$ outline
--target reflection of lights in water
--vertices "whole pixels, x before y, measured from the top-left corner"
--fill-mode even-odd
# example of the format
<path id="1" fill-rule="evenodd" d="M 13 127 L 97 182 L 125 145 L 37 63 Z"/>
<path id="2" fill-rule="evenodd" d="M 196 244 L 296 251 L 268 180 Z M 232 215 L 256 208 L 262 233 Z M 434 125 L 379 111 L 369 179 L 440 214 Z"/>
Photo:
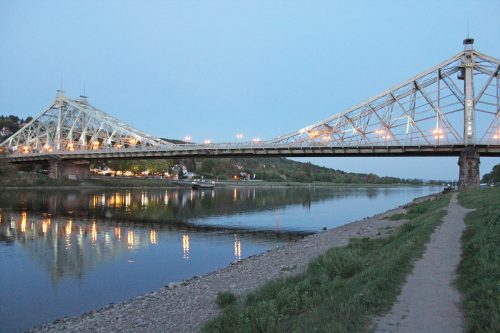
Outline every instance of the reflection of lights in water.
<path id="1" fill-rule="evenodd" d="M 164 203 L 166 207 L 167 206 L 169 202 L 169 196 L 167 191 L 165 191 L 164 199 Z"/>
<path id="2" fill-rule="evenodd" d="M 97 239 L 97 232 L 96 223 L 95 220 L 92 224 L 91 231 L 91 239 L 93 243 L 95 243 Z"/>
<path id="3" fill-rule="evenodd" d="M 121 239 L 121 228 L 119 227 L 115 227 L 114 229 L 114 233 L 115 237 L 119 240 Z"/>
<path id="4" fill-rule="evenodd" d="M 156 230 L 151 230 L 150 233 L 150 241 L 152 245 L 157 245 L 157 234 Z"/>
<path id="5" fill-rule="evenodd" d="M 67 224 L 66 225 L 65 230 L 67 236 L 71 235 L 72 229 L 72 221 L 73 220 L 69 219 Z"/>
<path id="6" fill-rule="evenodd" d="M 104 239 L 105 245 L 107 246 L 111 245 L 111 238 L 109 232 L 105 232 Z"/>
<path id="7" fill-rule="evenodd" d="M 105 205 L 106 201 L 106 197 L 104 193 L 101 195 L 101 206 L 103 207 L 107 206 Z"/>
<path id="8" fill-rule="evenodd" d="M 110 199 L 110 206 L 117 207 L 115 208 L 119 208 L 123 206 L 123 198 L 121 194 L 122 193 L 116 192 Z"/>
<path id="9" fill-rule="evenodd" d="M 116 197 L 115 202 L 116 207 L 122 207 L 124 202 L 124 198 L 122 197 L 121 193 L 116 193 Z"/>
<path id="10" fill-rule="evenodd" d="M 276 209 L 276 222 L 275 229 L 278 233 L 280 230 L 280 209 L 278 209 L 280 208 Z"/>
<path id="11" fill-rule="evenodd" d="M 131 230 L 129 230 L 127 234 L 127 248 L 129 249 L 133 249 L 135 244 L 135 235 L 133 231 Z"/>
<path id="12" fill-rule="evenodd" d="M 234 255 L 236 260 L 241 260 L 241 242 L 239 236 L 240 235 L 235 234 L 234 247 Z"/>
<path id="13" fill-rule="evenodd" d="M 0 224 L 2 224 L 2 218 L 3 218 L 2 214 L 2 210 L 0 207 Z"/>
<path id="14" fill-rule="evenodd" d="M 183 259 L 189 259 L 190 244 L 189 240 L 189 236 L 190 235 L 186 234 L 184 235 L 183 236 L 183 241 L 182 239 L 183 245 Z"/>
<path id="15" fill-rule="evenodd" d="M 149 202 L 149 199 L 147 195 L 147 192 L 142 192 L 141 195 L 141 205 L 143 206 L 147 206 Z"/>
<path id="16" fill-rule="evenodd" d="M 234 188 L 233 191 L 233 201 L 236 201 L 237 199 L 237 194 L 238 196 L 237 189 L 238 188 Z"/>
<path id="17" fill-rule="evenodd" d="M 27 213 L 23 211 L 21 215 L 21 232 L 25 233 L 24 232 L 26 231 L 26 227 Z"/>
<path id="18" fill-rule="evenodd" d="M 211 195 L 213 199 L 214 197 L 215 199 L 215 189 L 214 191 L 213 189 L 211 194 L 213 195 Z"/>
<path id="19" fill-rule="evenodd" d="M 80 226 L 79 231 L 79 232 L 77 236 L 77 245 L 80 250 L 84 249 L 83 248 L 83 230 Z"/>
<path id="20" fill-rule="evenodd" d="M 126 208 L 130 207 L 131 203 L 131 193 L 129 192 L 127 192 L 125 198 L 125 204 Z"/>
<path id="21" fill-rule="evenodd" d="M 43 221 L 42 224 L 42 232 L 45 234 L 47 231 L 50 224 L 50 219 L 47 219 Z"/>
<path id="22" fill-rule="evenodd" d="M 190 195 L 190 201 L 193 201 L 194 196 L 194 192 L 195 191 L 191 190 Z"/>
<path id="23" fill-rule="evenodd" d="M 71 248 L 71 228 L 69 228 L 69 233 L 68 230 L 68 226 L 67 224 L 65 228 L 66 230 L 65 243 L 66 247 L 65 245 L 66 250 L 72 249 Z M 71 220 L 70 223 L 68 224 L 71 224 Z"/>
<path id="24" fill-rule="evenodd" d="M 92 208 L 96 208 L 97 207 L 98 197 L 97 195 L 93 195 L 92 198 Z"/>

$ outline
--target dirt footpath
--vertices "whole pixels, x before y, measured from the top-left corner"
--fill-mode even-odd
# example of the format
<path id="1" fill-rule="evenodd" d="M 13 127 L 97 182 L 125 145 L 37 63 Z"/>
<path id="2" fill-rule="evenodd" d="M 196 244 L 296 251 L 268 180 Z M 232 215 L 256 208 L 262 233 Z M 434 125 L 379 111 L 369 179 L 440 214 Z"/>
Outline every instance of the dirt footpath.
<path id="1" fill-rule="evenodd" d="M 464 322 L 460 307 L 461 297 L 457 289 L 453 286 L 456 276 L 456 272 L 461 256 L 461 248 L 460 237 L 465 227 L 464 220 L 466 214 L 469 210 L 459 206 L 456 192 L 452 198 L 443 222 L 433 234 L 422 258 L 416 262 L 415 266 L 395 304 L 389 313 L 376 321 L 376 332 L 424 332 L 455 333 L 464 331 Z"/>

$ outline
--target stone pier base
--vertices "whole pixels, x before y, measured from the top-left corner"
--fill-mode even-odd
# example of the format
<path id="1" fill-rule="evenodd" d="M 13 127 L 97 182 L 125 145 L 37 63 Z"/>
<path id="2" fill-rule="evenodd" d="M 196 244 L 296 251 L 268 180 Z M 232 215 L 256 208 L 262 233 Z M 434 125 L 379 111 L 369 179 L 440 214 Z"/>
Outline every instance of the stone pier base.
<path id="1" fill-rule="evenodd" d="M 48 172 L 49 178 L 55 178 L 78 179 L 88 179 L 90 176 L 90 165 L 89 161 L 68 161 L 54 160 L 50 160 L 49 165 Z"/>
<path id="2" fill-rule="evenodd" d="M 480 186 L 480 174 L 479 170 L 480 160 L 479 153 L 473 148 L 466 148 L 460 155 L 458 163 L 459 167 L 459 189 L 475 188 Z"/>

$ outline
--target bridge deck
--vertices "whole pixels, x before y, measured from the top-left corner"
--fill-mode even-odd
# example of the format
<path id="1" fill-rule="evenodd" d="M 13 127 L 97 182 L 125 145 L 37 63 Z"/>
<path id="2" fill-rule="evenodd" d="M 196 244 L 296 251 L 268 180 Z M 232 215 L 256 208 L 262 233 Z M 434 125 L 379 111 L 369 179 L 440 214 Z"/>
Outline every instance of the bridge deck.
<path id="1" fill-rule="evenodd" d="M 369 146 L 347 147 L 309 146 L 282 147 L 274 145 L 270 146 L 263 145 L 241 146 L 232 147 L 215 145 L 180 145 L 176 148 L 142 149 L 121 151 L 116 149 L 87 151 L 74 151 L 60 152 L 56 155 L 47 152 L 12 155 L 5 157 L 12 162 L 21 162 L 42 161 L 54 159 L 65 160 L 125 159 L 160 158 L 193 158 L 210 157 L 214 158 L 233 157 L 335 157 L 392 156 L 459 156 L 464 149 L 472 146 L 458 145 L 412 146 Z M 500 156 L 500 145 L 474 145 L 475 150 L 481 156 Z"/>

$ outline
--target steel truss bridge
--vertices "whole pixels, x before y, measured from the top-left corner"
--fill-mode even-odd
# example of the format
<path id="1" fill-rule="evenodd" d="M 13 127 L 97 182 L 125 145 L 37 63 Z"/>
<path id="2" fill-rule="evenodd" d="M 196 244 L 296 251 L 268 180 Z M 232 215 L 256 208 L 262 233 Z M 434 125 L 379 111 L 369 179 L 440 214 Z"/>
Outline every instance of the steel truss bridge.
<path id="1" fill-rule="evenodd" d="M 473 49 L 473 39 L 467 38 L 464 42 L 464 50 L 435 66 L 369 99 L 333 116 L 285 135 L 267 141 L 236 143 L 175 144 L 147 134 L 126 124 L 91 105 L 85 96 L 70 99 L 60 90 L 54 101 L 31 121 L 1 144 L 0 149 L 11 162 L 22 162 L 106 159 L 253 156 L 458 156 L 467 151 L 484 156 L 500 156 L 500 93 L 499 78 L 500 60 Z"/>

